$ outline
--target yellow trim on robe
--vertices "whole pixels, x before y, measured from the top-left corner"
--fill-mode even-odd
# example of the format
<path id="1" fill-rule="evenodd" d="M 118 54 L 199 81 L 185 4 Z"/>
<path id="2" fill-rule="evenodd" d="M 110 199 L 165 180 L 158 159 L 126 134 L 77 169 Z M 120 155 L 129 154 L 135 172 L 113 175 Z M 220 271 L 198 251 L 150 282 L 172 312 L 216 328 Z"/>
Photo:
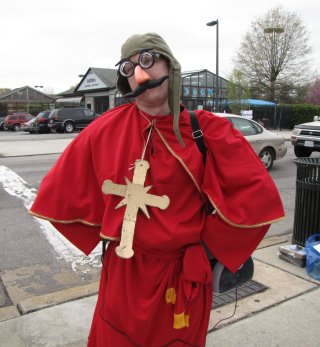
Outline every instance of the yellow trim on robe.
<path id="1" fill-rule="evenodd" d="M 173 328 L 176 329 L 181 329 L 187 327 L 189 327 L 189 315 L 186 315 L 184 312 L 179 314 L 174 314 L 174 321 Z"/>
<path id="2" fill-rule="evenodd" d="M 78 218 L 70 220 L 61 220 L 48 217 L 34 212 L 30 210 L 29 209 L 28 213 L 33 216 L 51 222 L 59 223 L 64 224 L 81 223 L 88 226 L 99 227 L 103 225 L 100 223 L 95 223 L 89 222 L 85 220 Z"/>

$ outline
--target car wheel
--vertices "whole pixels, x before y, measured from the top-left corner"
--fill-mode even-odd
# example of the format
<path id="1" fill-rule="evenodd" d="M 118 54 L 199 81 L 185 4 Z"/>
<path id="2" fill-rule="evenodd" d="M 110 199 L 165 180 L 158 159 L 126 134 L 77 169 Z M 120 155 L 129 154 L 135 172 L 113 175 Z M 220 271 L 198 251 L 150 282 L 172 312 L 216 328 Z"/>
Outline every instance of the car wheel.
<path id="1" fill-rule="evenodd" d="M 310 156 L 312 152 L 312 150 L 311 149 L 300 146 L 294 146 L 294 152 L 297 157 L 310 157 Z"/>
<path id="2" fill-rule="evenodd" d="M 67 133 L 72 133 L 75 129 L 75 125 L 71 122 L 66 122 L 64 126 L 64 131 Z"/>
<path id="3" fill-rule="evenodd" d="M 14 124 L 13 129 L 15 131 L 19 131 L 20 129 L 20 128 L 19 124 Z"/>
<path id="4" fill-rule="evenodd" d="M 272 149 L 270 148 L 265 148 L 260 152 L 259 156 L 263 164 L 267 170 L 270 170 L 272 168 L 274 160 L 274 153 Z"/>

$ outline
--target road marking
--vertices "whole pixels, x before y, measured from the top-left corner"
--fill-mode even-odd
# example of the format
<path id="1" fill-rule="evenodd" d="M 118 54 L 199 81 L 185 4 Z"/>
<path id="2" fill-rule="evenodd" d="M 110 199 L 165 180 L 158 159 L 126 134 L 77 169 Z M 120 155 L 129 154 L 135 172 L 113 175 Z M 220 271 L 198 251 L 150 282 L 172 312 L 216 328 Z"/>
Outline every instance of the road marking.
<path id="1" fill-rule="evenodd" d="M 79 270 L 85 273 L 90 271 L 90 266 L 97 268 L 101 267 L 99 257 L 101 252 L 99 244 L 89 256 L 86 256 L 74 246 L 55 229 L 50 222 L 30 216 L 32 218 L 38 223 L 42 232 L 53 247 L 57 255 L 57 259 L 63 259 L 71 264 L 73 270 L 75 271 Z M 28 183 L 13 171 L 6 166 L 0 165 L 0 182 L 3 186 L 4 190 L 10 195 L 21 199 L 25 207 L 29 210 L 37 194 L 37 189 L 28 187 Z M 86 266 L 84 270 L 79 268 L 85 265 L 90 265 Z"/>

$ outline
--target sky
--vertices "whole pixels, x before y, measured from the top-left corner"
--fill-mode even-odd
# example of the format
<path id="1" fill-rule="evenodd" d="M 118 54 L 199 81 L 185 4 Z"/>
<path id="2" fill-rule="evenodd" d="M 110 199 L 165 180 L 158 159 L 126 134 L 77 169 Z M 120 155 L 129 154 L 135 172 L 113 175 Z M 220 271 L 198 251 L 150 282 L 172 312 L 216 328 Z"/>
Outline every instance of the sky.
<path id="1" fill-rule="evenodd" d="M 38 90 L 50 93 L 60 93 L 79 83 L 81 79 L 78 75 L 84 75 L 90 67 L 101 68 L 114 68 L 120 57 L 121 46 L 127 38 L 136 33 L 156 32 L 162 36 L 168 44 L 182 67 L 182 71 L 205 69 L 215 72 L 216 66 L 216 27 L 208 27 L 205 23 L 219 19 L 219 76 L 228 79 L 234 67 L 234 58 L 246 33 L 250 30 L 251 23 L 256 19 L 264 16 L 268 10 L 280 5 L 286 10 L 297 14 L 309 32 L 310 38 L 309 42 L 313 49 L 311 57 L 314 71 L 320 73 L 320 23 L 319 19 L 320 3 L 316 0 L 270 0 L 266 1 L 248 0 L 208 0 L 186 1 L 162 0 L 153 1 L 137 0 L 108 1 L 104 0 L 1 0 L 0 13 L 0 88 L 10 88 L 44 86 Z"/>

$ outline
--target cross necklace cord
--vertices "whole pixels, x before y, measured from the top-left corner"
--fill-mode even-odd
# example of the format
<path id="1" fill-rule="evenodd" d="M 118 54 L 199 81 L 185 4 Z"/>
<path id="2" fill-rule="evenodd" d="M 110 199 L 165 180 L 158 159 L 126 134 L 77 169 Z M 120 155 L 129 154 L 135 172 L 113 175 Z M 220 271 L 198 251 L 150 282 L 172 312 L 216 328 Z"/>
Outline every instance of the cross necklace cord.
<path id="1" fill-rule="evenodd" d="M 169 197 L 165 195 L 159 196 L 147 193 L 153 186 L 144 186 L 147 172 L 150 166 L 148 161 L 144 160 L 144 158 L 147 146 L 150 139 L 153 127 L 151 122 L 148 120 L 151 125 L 145 145 L 143 149 L 141 159 L 136 160 L 134 164 L 134 170 L 132 182 L 126 177 L 125 178 L 126 185 L 118 184 L 115 183 L 110 180 L 105 180 L 102 186 L 102 192 L 107 195 L 111 194 L 123 197 L 119 204 L 115 207 L 116 209 L 125 205 L 126 207 L 122 226 L 120 243 L 115 250 L 118 256 L 127 259 L 132 257 L 134 253 L 133 246 L 134 233 L 138 211 L 140 208 L 147 218 L 150 218 L 147 208 L 147 206 L 157 207 L 164 210 L 168 207 L 170 202 Z M 141 112 L 140 113 L 143 117 L 147 119 Z"/>

